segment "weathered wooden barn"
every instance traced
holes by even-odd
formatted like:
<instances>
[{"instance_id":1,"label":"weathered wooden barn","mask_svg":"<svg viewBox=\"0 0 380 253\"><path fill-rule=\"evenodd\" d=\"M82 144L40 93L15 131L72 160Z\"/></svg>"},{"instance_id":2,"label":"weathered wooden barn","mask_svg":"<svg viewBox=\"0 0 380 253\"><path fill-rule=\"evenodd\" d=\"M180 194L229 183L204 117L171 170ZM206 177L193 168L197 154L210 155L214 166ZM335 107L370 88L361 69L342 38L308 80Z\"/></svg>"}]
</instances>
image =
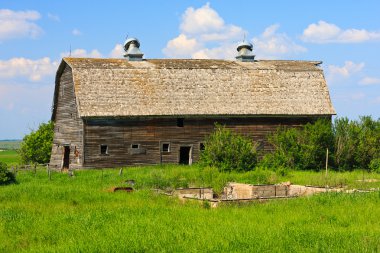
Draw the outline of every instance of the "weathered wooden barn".
<instances>
[{"instance_id":1,"label":"weathered wooden barn","mask_svg":"<svg viewBox=\"0 0 380 253\"><path fill-rule=\"evenodd\" d=\"M143 59L137 39L130 39L125 44L126 55L123 59L63 58L56 75L52 120L56 123L50 165L57 168L90 168L123 166L143 164L176 163L190 164L198 160L205 137L213 131L215 121L239 132L245 134L262 144L260 148L267 150L271 148L265 140L267 134L277 129L280 125L297 126L322 118L330 118L335 113L330 98L323 72L318 61L254 60L251 43L243 43L238 46L238 54L236 61L223 60L169 59Z\"/></svg>"}]
</instances>

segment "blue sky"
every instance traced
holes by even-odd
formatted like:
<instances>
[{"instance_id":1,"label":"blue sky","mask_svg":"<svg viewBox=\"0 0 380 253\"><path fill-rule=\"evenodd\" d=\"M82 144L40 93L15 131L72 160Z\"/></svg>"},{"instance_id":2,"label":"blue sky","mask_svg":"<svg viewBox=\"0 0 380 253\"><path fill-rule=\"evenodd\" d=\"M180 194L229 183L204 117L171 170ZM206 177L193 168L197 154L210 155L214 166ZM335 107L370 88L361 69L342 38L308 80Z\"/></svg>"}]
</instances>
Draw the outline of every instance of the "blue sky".
<instances>
[{"instance_id":1,"label":"blue sky","mask_svg":"<svg viewBox=\"0 0 380 253\"><path fill-rule=\"evenodd\" d=\"M375 118L380 118L380 1L268 1L114 1L33 1L1 0L0 5L0 139L21 138L41 123L50 120L55 73L61 58L68 55L71 47L71 56L86 57L122 57L123 52L121 46L127 35L138 38L146 58L205 58L232 59L235 54L236 44L245 37L254 44L254 50L257 59L278 59L321 60L334 106L338 115L356 119L360 115L371 115Z\"/></svg>"}]
</instances>

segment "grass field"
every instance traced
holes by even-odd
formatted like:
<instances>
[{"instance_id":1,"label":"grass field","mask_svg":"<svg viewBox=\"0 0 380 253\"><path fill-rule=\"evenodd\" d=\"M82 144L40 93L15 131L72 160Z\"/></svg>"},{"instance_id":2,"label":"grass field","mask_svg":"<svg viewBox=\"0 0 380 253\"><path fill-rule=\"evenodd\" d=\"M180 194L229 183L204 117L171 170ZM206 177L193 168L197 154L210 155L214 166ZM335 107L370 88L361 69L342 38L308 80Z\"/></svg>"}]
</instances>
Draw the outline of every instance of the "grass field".
<instances>
[{"instance_id":1,"label":"grass field","mask_svg":"<svg viewBox=\"0 0 380 253\"><path fill-rule=\"evenodd\" d=\"M21 160L20 156L19 155L16 150L4 150L0 151L0 161L3 162L7 163L8 167L9 166L20 164Z\"/></svg>"},{"instance_id":2,"label":"grass field","mask_svg":"<svg viewBox=\"0 0 380 253\"><path fill-rule=\"evenodd\" d=\"M54 172L50 181L45 170L39 170L36 175L30 171L17 173L18 184L0 187L0 252L200 252L380 252L380 192L347 194L340 193L316 195L316 196L259 203L222 205L214 210L199 202L184 202L172 197L157 194L149 188L153 187L166 188L191 185L220 185L226 178L253 183L291 180L296 183L309 182L316 185L323 178L322 173L308 172L291 172L286 177L263 171L238 174L218 173L209 169L204 170L194 166L188 167L174 166L154 167L125 168L121 177L118 170L90 170L78 171L72 179L66 174ZM362 179L362 172L331 173L329 183L345 181L350 187L355 187L357 180ZM126 179L136 179L136 191L132 193L114 193L107 191L113 186L121 186ZM362 183L364 188L378 187L380 183ZM378 174L365 174L365 178L380 178Z\"/></svg>"},{"instance_id":3,"label":"grass field","mask_svg":"<svg viewBox=\"0 0 380 253\"><path fill-rule=\"evenodd\" d=\"M2 150L6 149L4 150L15 150L20 148L21 140L0 140L0 149Z\"/></svg>"}]
</instances>

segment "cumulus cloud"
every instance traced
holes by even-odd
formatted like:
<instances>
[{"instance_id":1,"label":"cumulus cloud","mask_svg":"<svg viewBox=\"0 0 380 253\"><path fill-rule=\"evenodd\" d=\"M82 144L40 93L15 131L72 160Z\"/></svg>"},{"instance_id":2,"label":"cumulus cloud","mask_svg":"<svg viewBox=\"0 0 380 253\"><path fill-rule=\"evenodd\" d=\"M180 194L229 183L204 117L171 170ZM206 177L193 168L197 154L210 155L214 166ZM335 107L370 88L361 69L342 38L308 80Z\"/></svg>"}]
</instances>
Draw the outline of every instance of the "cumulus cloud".
<instances>
[{"instance_id":1,"label":"cumulus cloud","mask_svg":"<svg viewBox=\"0 0 380 253\"><path fill-rule=\"evenodd\" d=\"M72 34L75 36L79 36L83 34L82 33L79 29L76 28L72 30Z\"/></svg>"},{"instance_id":2,"label":"cumulus cloud","mask_svg":"<svg viewBox=\"0 0 380 253\"><path fill-rule=\"evenodd\" d=\"M123 45L121 44L116 44L115 47L114 47L109 55L112 58L122 58L125 52L124 51Z\"/></svg>"},{"instance_id":3,"label":"cumulus cloud","mask_svg":"<svg viewBox=\"0 0 380 253\"><path fill-rule=\"evenodd\" d=\"M83 49L76 49L71 52L65 52L61 53L61 58L66 57L75 57L92 58L101 58L102 56L102 55L99 51L95 49L91 51L87 52L87 50Z\"/></svg>"},{"instance_id":4,"label":"cumulus cloud","mask_svg":"<svg viewBox=\"0 0 380 253\"><path fill-rule=\"evenodd\" d=\"M51 61L51 59L45 56L44 58L33 60L25 58L13 58L4 61L0 60L0 79L7 79L21 77L25 77L31 81L35 82L40 80L47 76L54 75L58 65L58 61Z\"/></svg>"},{"instance_id":5,"label":"cumulus cloud","mask_svg":"<svg viewBox=\"0 0 380 253\"><path fill-rule=\"evenodd\" d=\"M43 31L38 25L33 22L37 20L41 17L38 11L14 11L7 9L0 9L0 41L16 38L26 37L35 38L40 35Z\"/></svg>"},{"instance_id":6,"label":"cumulus cloud","mask_svg":"<svg viewBox=\"0 0 380 253\"><path fill-rule=\"evenodd\" d=\"M357 73L361 71L364 67L365 65L363 62L358 64L351 61L345 61L345 63L343 66L329 65L328 68L328 76L327 76L330 81L333 81L340 78L348 78L355 73Z\"/></svg>"},{"instance_id":7,"label":"cumulus cloud","mask_svg":"<svg viewBox=\"0 0 380 253\"><path fill-rule=\"evenodd\" d=\"M380 78L366 77L365 77L359 81L359 84L364 86L375 85L376 85L380 84Z\"/></svg>"},{"instance_id":8,"label":"cumulus cloud","mask_svg":"<svg viewBox=\"0 0 380 253\"><path fill-rule=\"evenodd\" d=\"M232 24L226 24L222 17L213 9L211 8L209 2L207 4L197 9L190 7L184 12L180 25L180 34L176 37L168 41L166 47L162 50L165 55L172 58L231 58L234 56L229 49L238 41L242 39L246 31L240 27Z\"/></svg>"},{"instance_id":9,"label":"cumulus cloud","mask_svg":"<svg viewBox=\"0 0 380 253\"><path fill-rule=\"evenodd\" d=\"M196 34L207 33L221 30L225 27L224 21L215 10L211 8L209 2L207 4L198 9L194 9L193 7L189 7L182 16L182 22L180 25L180 29L182 33L191 34Z\"/></svg>"},{"instance_id":10,"label":"cumulus cloud","mask_svg":"<svg viewBox=\"0 0 380 253\"><path fill-rule=\"evenodd\" d=\"M163 52L166 56L174 58L176 57L181 58L185 58L189 57L194 53L198 51L202 46L200 42L198 42L196 38L189 38L184 34L180 34L179 36L173 39L168 42L166 47L163 50Z\"/></svg>"},{"instance_id":11,"label":"cumulus cloud","mask_svg":"<svg viewBox=\"0 0 380 253\"><path fill-rule=\"evenodd\" d=\"M380 40L380 31L368 31L364 29L352 29L354 28L344 30L334 24L328 23L324 21L320 21L316 24L314 23L309 25L303 32L301 39L306 42L319 43L357 43L374 40Z\"/></svg>"},{"instance_id":12,"label":"cumulus cloud","mask_svg":"<svg viewBox=\"0 0 380 253\"><path fill-rule=\"evenodd\" d=\"M278 33L279 26L277 23L266 28L260 36L253 38L254 48L258 56L268 58L277 58L281 55L291 55L306 52L307 49L297 44L293 41L284 33Z\"/></svg>"},{"instance_id":13,"label":"cumulus cloud","mask_svg":"<svg viewBox=\"0 0 380 253\"><path fill-rule=\"evenodd\" d=\"M238 42L241 41L247 32L241 27L231 24L227 24L219 14L207 3L207 4L197 9L190 7L184 12L180 25L180 34L176 37L168 41L166 47L162 50L165 55L172 58L191 58L206 59L210 58L215 59L219 58L228 59L232 59L237 55L236 48ZM254 48L255 53L261 57L272 58L276 58L281 55L290 55L305 52L306 48L296 44L284 33L277 33L279 26L277 24L268 27L260 36L253 38Z\"/></svg>"}]
</instances>

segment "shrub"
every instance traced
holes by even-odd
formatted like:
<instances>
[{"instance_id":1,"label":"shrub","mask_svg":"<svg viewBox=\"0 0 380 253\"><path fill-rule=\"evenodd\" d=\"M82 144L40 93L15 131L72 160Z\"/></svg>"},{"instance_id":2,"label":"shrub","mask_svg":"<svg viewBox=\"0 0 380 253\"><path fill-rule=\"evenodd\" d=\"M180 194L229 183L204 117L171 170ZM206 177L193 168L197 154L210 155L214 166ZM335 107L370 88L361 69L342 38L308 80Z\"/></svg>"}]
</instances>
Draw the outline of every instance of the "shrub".
<instances>
[{"instance_id":1,"label":"shrub","mask_svg":"<svg viewBox=\"0 0 380 253\"><path fill-rule=\"evenodd\" d=\"M54 127L52 122L47 122L49 123L44 123L40 124L38 130L32 132L24 137L20 149L20 155L23 163L48 163L50 158L52 146L54 131L53 132Z\"/></svg>"},{"instance_id":2,"label":"shrub","mask_svg":"<svg viewBox=\"0 0 380 253\"><path fill-rule=\"evenodd\" d=\"M15 180L15 175L11 172L7 170L7 164L3 162L0 161L0 185L4 185L8 184L13 183L17 180Z\"/></svg>"},{"instance_id":3,"label":"shrub","mask_svg":"<svg viewBox=\"0 0 380 253\"><path fill-rule=\"evenodd\" d=\"M274 148L274 152L265 155L261 162L262 167L277 168L292 168L304 170L319 170L323 168L325 164L326 152L326 148L333 149L333 135L331 122L327 120L317 120L314 124L309 123L299 129L293 128L281 128L269 137L268 140ZM329 157L332 157L331 152Z\"/></svg>"},{"instance_id":4,"label":"shrub","mask_svg":"<svg viewBox=\"0 0 380 253\"><path fill-rule=\"evenodd\" d=\"M380 158L380 120L376 121L368 116L362 116L359 121L351 121L346 118L340 118L335 120L334 126L335 148L335 163L341 170L366 169L370 169L369 165L373 159Z\"/></svg>"},{"instance_id":5,"label":"shrub","mask_svg":"<svg viewBox=\"0 0 380 253\"><path fill-rule=\"evenodd\" d=\"M216 124L216 130L205 140L205 150L201 152L200 163L204 166L209 166L218 168L221 171L246 171L254 169L254 168L257 163L257 155L256 146L251 139L231 131L223 126Z\"/></svg>"},{"instance_id":6,"label":"shrub","mask_svg":"<svg viewBox=\"0 0 380 253\"><path fill-rule=\"evenodd\" d=\"M372 172L380 173L380 158L375 158L377 159L373 159L370 163L369 166L369 170Z\"/></svg>"}]
</instances>

